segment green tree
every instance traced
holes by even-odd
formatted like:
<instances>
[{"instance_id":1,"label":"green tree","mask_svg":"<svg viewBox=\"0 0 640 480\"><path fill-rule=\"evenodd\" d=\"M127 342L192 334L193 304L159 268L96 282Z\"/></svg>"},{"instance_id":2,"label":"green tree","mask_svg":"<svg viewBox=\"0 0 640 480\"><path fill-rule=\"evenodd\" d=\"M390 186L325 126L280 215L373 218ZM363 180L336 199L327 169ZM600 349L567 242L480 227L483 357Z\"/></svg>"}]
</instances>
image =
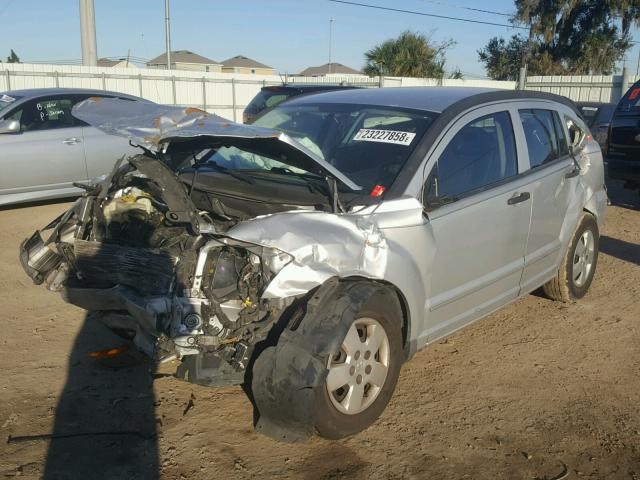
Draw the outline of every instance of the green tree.
<instances>
[{"instance_id":1,"label":"green tree","mask_svg":"<svg viewBox=\"0 0 640 480\"><path fill-rule=\"evenodd\" d=\"M444 67L446 60L446 50L455 43L451 40L440 43L433 42L428 36L410 31L405 31L398 38L386 40L381 44L374 47L365 53L366 64L362 71L369 76L395 76L441 78L445 75Z\"/></svg>"},{"instance_id":2,"label":"green tree","mask_svg":"<svg viewBox=\"0 0 640 480\"><path fill-rule=\"evenodd\" d=\"M464 75L462 71L457 67L449 74L448 78L451 79L464 79Z\"/></svg>"},{"instance_id":3,"label":"green tree","mask_svg":"<svg viewBox=\"0 0 640 480\"><path fill-rule=\"evenodd\" d=\"M522 58L526 48L527 40L520 36L514 34L507 44L504 38L492 37L484 48L478 51L479 61L485 64L485 68L489 77L496 80L517 80L522 62Z\"/></svg>"},{"instance_id":4,"label":"green tree","mask_svg":"<svg viewBox=\"0 0 640 480\"><path fill-rule=\"evenodd\" d=\"M506 77L513 79L522 64L526 61L529 74L547 75L562 74L610 74L614 72L616 63L621 60L631 46L630 27L640 22L640 0L515 0L516 11L512 22L529 26L530 31L529 38L515 37L508 43L495 37L483 49L478 51L479 58L492 78ZM515 54L518 47L521 53Z\"/></svg>"},{"instance_id":5,"label":"green tree","mask_svg":"<svg viewBox=\"0 0 640 480\"><path fill-rule=\"evenodd\" d=\"M12 48L10 54L7 58L7 63L20 63L20 60L18 56L14 51Z\"/></svg>"}]
</instances>

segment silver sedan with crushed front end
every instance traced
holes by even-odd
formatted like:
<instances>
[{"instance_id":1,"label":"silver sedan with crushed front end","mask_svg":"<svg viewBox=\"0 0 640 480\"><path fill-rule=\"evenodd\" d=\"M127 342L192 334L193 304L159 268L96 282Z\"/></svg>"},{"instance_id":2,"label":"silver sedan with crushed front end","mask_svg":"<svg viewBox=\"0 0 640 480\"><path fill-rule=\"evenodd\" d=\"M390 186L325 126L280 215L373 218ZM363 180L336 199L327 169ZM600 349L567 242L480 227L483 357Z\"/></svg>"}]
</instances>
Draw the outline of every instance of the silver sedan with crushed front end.
<instances>
[{"instance_id":1,"label":"silver sedan with crushed front end","mask_svg":"<svg viewBox=\"0 0 640 480\"><path fill-rule=\"evenodd\" d=\"M372 424L390 401L402 364L420 349L542 286L549 297L562 302L585 296L595 274L601 226L607 204L601 151L572 103L562 97L534 92L455 88L392 88L333 92L301 97L278 106L250 126L235 124L200 111L112 100L84 101L73 112L78 118L108 133L125 137L141 147L141 153L121 161L103 181L93 186L69 211L23 242L20 255L24 268L33 280L61 293L67 301L94 312L92 318L123 334L156 360L179 359L178 377L207 386L246 384L257 411L256 429L287 442L315 434L334 439L357 433Z\"/></svg>"}]
</instances>

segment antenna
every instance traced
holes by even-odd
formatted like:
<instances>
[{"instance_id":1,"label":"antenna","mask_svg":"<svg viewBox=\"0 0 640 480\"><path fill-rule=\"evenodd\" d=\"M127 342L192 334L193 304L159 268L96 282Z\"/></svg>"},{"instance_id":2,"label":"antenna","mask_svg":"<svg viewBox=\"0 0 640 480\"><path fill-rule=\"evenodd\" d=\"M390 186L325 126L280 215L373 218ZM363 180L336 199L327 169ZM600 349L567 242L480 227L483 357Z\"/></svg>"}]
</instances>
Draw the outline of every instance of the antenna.
<instances>
[{"instance_id":1,"label":"antenna","mask_svg":"<svg viewBox=\"0 0 640 480\"><path fill-rule=\"evenodd\" d=\"M329 24L329 56L328 73L332 73L332 37L333 23L334 19L330 17Z\"/></svg>"}]
</instances>

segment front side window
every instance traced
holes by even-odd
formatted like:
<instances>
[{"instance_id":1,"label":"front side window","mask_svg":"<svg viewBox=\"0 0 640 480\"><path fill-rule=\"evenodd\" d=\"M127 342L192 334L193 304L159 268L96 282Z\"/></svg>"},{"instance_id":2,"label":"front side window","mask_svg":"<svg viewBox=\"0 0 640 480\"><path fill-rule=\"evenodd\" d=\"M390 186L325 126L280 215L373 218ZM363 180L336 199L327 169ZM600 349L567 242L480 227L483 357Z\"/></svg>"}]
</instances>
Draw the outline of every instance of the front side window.
<instances>
[{"instance_id":1,"label":"front side window","mask_svg":"<svg viewBox=\"0 0 640 480\"><path fill-rule=\"evenodd\" d=\"M460 129L444 150L438 160L436 177L429 180L432 185L430 195L441 198L454 198L463 194L487 187L517 174L517 155L514 134L510 116L508 112L498 112L474 120Z\"/></svg>"},{"instance_id":2,"label":"front side window","mask_svg":"<svg viewBox=\"0 0 640 480\"><path fill-rule=\"evenodd\" d=\"M56 98L48 99L44 98L28 102L21 108L12 113L9 118L19 120L21 125L21 131L25 132L55 129L75 126L77 121L71 116L71 110L75 102L70 98Z\"/></svg>"},{"instance_id":3,"label":"front side window","mask_svg":"<svg viewBox=\"0 0 640 480\"><path fill-rule=\"evenodd\" d=\"M520 117L525 135L529 157L530 168L535 168L552 161L560 157L560 152L556 127L554 123L554 112L550 110L534 109L528 109L526 110L519 110Z\"/></svg>"}]
</instances>

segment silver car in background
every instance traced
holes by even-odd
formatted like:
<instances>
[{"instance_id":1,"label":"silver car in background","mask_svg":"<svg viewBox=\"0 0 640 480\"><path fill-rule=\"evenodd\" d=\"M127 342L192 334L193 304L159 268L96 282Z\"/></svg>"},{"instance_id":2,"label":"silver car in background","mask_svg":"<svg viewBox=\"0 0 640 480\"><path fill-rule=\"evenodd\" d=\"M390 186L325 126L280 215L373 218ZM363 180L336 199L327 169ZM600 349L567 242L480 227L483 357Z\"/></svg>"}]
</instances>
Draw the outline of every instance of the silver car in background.
<instances>
[{"instance_id":1,"label":"silver car in background","mask_svg":"<svg viewBox=\"0 0 640 480\"><path fill-rule=\"evenodd\" d=\"M417 351L542 286L549 298L566 302L584 297L593 279L598 256L599 234L606 208L602 154L572 102L563 97L536 92L456 88L387 88L330 92L293 98L261 116L253 125L236 124L197 110L105 100L79 103L73 114L110 134L121 135L144 148L144 153L127 158L62 216L23 242L20 255L25 270L33 280L61 293L66 301L96 313L91 317L122 333L157 361L180 359L177 377L208 386L244 384L255 406L257 430L287 442L316 434L333 440L357 433L373 423L387 406L397 383L401 365Z\"/></svg>"},{"instance_id":2,"label":"silver car in background","mask_svg":"<svg viewBox=\"0 0 640 480\"><path fill-rule=\"evenodd\" d=\"M80 195L83 190L74 186L74 182L86 184L92 179L109 171L118 157L136 152L126 139L110 136L72 116L71 111L75 104L90 97L103 98L118 98L134 101L147 102L142 99L124 94L100 90L55 88L0 92L0 205Z\"/></svg>"}]
</instances>

